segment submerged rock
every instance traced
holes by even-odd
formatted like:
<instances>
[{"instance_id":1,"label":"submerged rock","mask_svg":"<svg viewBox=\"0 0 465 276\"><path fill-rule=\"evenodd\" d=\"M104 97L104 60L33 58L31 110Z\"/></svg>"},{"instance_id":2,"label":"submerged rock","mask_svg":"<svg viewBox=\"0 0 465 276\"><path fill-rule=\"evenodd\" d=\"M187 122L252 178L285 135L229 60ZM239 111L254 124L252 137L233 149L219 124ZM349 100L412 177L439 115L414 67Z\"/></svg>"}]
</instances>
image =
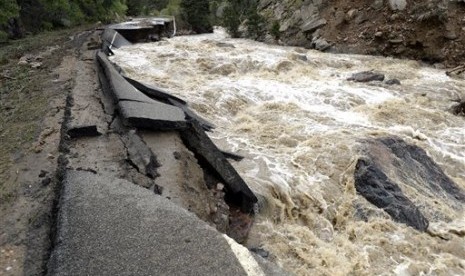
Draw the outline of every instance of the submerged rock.
<instances>
[{"instance_id":1,"label":"submerged rock","mask_svg":"<svg viewBox=\"0 0 465 276\"><path fill-rule=\"evenodd\" d=\"M383 81L385 77L384 74L377 73L370 71L365 71L361 72L352 74L353 75L346 80L360 82Z\"/></svg>"},{"instance_id":2,"label":"submerged rock","mask_svg":"<svg viewBox=\"0 0 465 276\"><path fill-rule=\"evenodd\" d=\"M465 203L465 192L447 176L444 172L427 154L422 148L407 143L401 139L396 137L391 137L378 140L391 150L399 162L398 173L401 173L405 181L412 179L420 183L424 184L427 189L436 197L441 197L447 201L454 199Z\"/></svg>"},{"instance_id":3,"label":"submerged rock","mask_svg":"<svg viewBox=\"0 0 465 276\"><path fill-rule=\"evenodd\" d=\"M465 101L460 101L460 102L452 107L452 110L451 110L454 115L461 116L465 116Z\"/></svg>"},{"instance_id":4,"label":"submerged rock","mask_svg":"<svg viewBox=\"0 0 465 276\"><path fill-rule=\"evenodd\" d=\"M390 85L399 85L402 83L397 79L389 79L391 80L387 80L385 83L385 84Z\"/></svg>"},{"instance_id":5,"label":"submerged rock","mask_svg":"<svg viewBox=\"0 0 465 276\"><path fill-rule=\"evenodd\" d=\"M382 170L373 160L367 160L359 159L356 166L355 177L355 185L357 192L367 199L371 203L387 212L394 220L408 225L420 231L425 231L428 226L428 221L414 204L403 193L399 186L390 180Z\"/></svg>"},{"instance_id":6,"label":"submerged rock","mask_svg":"<svg viewBox=\"0 0 465 276\"><path fill-rule=\"evenodd\" d=\"M428 226L428 221L447 219L448 215L447 210L460 209L465 201L465 192L445 174L441 168L428 156L424 150L415 145L409 144L397 137L388 137L366 141L364 151L364 156L357 161L354 174L356 191L371 203L389 214L393 220L406 224L420 231L425 231Z\"/></svg>"}]
</instances>

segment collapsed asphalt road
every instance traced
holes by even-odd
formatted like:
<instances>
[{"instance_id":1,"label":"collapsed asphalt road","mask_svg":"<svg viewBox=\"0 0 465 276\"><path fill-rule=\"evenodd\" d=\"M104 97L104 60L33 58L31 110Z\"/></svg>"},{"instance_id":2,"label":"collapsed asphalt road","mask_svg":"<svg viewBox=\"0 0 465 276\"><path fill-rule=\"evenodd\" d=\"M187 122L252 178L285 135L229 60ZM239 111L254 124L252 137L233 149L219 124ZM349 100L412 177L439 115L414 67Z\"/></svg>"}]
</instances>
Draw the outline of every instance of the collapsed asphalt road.
<instances>
[{"instance_id":1,"label":"collapsed asphalt road","mask_svg":"<svg viewBox=\"0 0 465 276\"><path fill-rule=\"evenodd\" d=\"M214 127L195 115L182 100L164 94L162 99L148 96L137 89L125 79L108 60L104 52L90 50L85 42L79 52L76 80L68 98L62 135L62 142L59 169L62 176L60 198L57 208L56 225L53 238L54 242L47 268L49 275L223 275L282 275L286 273L231 239L228 235L240 242L245 240L253 218L254 208L257 198L227 160L222 151L217 148L204 132ZM244 220L240 228L230 227L230 221Z\"/></svg>"}]
</instances>

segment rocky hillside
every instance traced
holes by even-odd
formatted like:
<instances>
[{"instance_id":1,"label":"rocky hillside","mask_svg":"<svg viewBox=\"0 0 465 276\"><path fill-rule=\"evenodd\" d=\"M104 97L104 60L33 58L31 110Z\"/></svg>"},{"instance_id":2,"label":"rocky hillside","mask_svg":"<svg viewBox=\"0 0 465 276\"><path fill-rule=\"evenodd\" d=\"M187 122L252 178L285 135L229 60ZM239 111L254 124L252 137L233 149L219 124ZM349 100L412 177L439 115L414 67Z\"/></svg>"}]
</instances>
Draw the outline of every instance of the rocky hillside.
<instances>
[{"instance_id":1,"label":"rocky hillside","mask_svg":"<svg viewBox=\"0 0 465 276\"><path fill-rule=\"evenodd\" d=\"M258 8L269 26L270 34L274 28L274 36L279 38L279 43L295 46L301 46L326 51L381 55L416 59L420 59L432 63L444 62L445 66L455 66L465 61L465 1L461 0L316 0L260 0ZM272 35L268 35L266 41L274 39Z\"/></svg>"}]
</instances>

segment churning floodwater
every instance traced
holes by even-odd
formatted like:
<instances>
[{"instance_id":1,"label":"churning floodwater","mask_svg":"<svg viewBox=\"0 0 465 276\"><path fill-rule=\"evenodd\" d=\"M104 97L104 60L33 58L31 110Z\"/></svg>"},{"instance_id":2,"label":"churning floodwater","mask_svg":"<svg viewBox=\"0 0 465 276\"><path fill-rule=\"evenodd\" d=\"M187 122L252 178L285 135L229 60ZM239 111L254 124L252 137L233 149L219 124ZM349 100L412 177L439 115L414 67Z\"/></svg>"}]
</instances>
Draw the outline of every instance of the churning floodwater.
<instances>
[{"instance_id":1,"label":"churning floodwater","mask_svg":"<svg viewBox=\"0 0 465 276\"><path fill-rule=\"evenodd\" d=\"M428 231L423 233L391 220L389 216L357 194L354 185L354 164L361 154L366 140L389 136L395 136L424 149L427 153L458 186L465 190L465 118L454 115L448 111L455 104L454 100L465 98L465 81L449 78L444 71L424 66L417 62L370 56L331 54L301 48L270 45L243 39L231 39L220 29L213 34L178 37L155 43L133 45L116 50L112 60L122 68L127 76L143 82L161 87L186 100L197 113L218 127L208 134L220 148L246 156L244 160L233 165L255 193L261 196L259 211L247 245L255 247L260 246L271 253L270 259L299 275L465 275L465 214L463 206L433 195L425 196L410 187L404 191L427 214L430 224ZM358 83L345 80L353 73L368 70L376 70L401 81L401 85L388 86L379 82ZM361 209L367 215L363 220L358 214Z\"/></svg>"}]
</instances>

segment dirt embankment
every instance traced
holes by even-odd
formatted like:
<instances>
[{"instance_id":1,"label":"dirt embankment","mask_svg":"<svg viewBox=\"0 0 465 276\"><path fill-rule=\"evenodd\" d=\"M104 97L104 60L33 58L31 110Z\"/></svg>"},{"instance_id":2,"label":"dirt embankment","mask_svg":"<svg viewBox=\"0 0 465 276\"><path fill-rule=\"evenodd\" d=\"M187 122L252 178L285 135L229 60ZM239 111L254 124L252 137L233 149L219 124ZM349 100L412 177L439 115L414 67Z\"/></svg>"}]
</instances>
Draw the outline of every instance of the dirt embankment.
<instances>
[{"instance_id":1,"label":"dirt embankment","mask_svg":"<svg viewBox=\"0 0 465 276\"><path fill-rule=\"evenodd\" d=\"M432 0L372 0L288 1L260 0L259 11L265 18L270 31L273 25L279 24L279 33L274 32L274 36L279 35L279 43L294 46L300 46L325 51L348 53L391 56L425 61L429 63L443 63L447 67L453 67L465 62L465 2L460 0L454 1ZM271 34L265 40L274 39Z\"/></svg>"},{"instance_id":2,"label":"dirt embankment","mask_svg":"<svg viewBox=\"0 0 465 276\"><path fill-rule=\"evenodd\" d=\"M446 66L455 66L465 61L465 9L465 3L448 1L444 3L437 1L414 0L406 1L383 1L387 2L406 2L405 7L379 1L372 1L364 0L360 1L334 0L323 10L322 15L327 20L328 24L322 28L323 37L337 50L377 55L382 55L421 60L433 63L444 62Z\"/></svg>"}]
</instances>

